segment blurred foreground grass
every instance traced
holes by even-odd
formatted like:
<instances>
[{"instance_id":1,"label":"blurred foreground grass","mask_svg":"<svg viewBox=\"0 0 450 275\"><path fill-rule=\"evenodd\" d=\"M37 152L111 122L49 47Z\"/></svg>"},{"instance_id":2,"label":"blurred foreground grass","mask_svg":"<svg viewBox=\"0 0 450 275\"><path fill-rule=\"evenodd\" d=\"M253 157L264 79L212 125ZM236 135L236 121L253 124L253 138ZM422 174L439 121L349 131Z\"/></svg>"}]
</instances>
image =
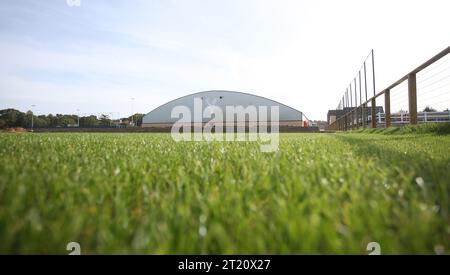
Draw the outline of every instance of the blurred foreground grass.
<instances>
[{"instance_id":1,"label":"blurred foreground grass","mask_svg":"<svg viewBox=\"0 0 450 275\"><path fill-rule=\"evenodd\" d=\"M281 134L279 151L275 153L261 153L259 144L250 142L214 143L174 142L168 134L54 134L0 134L0 253L68 253L65 249L68 242L75 241L81 243L81 253L150 253L154 254L193 253L255 253L292 254L315 253L350 253L367 254L366 244L373 241L380 243L382 253L450 253L450 135L386 135L361 133L345 134Z\"/></svg>"}]
</instances>

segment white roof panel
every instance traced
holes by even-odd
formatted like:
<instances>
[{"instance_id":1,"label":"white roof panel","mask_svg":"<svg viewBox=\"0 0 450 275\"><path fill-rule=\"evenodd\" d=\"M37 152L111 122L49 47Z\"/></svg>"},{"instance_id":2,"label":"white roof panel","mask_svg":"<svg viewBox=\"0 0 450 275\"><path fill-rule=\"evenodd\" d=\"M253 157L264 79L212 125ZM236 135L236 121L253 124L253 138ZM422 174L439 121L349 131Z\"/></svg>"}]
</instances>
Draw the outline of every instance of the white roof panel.
<instances>
[{"instance_id":1,"label":"white roof panel","mask_svg":"<svg viewBox=\"0 0 450 275\"><path fill-rule=\"evenodd\" d=\"M245 108L249 106L254 106L257 108L260 106L267 106L268 112L268 120L270 120L270 106L279 106L279 121L295 121L302 120L302 112L288 106L272 100L262 97L246 93L227 91L218 91L206 91L188 95L171 101L156 108L144 116L143 123L173 123L179 120L179 118L172 118L171 115L172 109L177 106L186 106L191 110L193 119L194 105L194 98L200 98L202 101L202 106L203 110L212 105L221 108L225 118L225 106L242 106ZM202 120L205 122L211 119L206 118Z\"/></svg>"}]
</instances>

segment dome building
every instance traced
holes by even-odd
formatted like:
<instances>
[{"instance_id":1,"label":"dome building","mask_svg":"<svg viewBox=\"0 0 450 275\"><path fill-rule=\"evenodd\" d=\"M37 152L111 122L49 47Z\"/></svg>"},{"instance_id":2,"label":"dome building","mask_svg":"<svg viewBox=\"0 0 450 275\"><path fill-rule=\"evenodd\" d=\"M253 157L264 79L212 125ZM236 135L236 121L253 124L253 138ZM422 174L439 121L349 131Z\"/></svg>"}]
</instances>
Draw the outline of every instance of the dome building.
<instances>
[{"instance_id":1,"label":"dome building","mask_svg":"<svg viewBox=\"0 0 450 275\"><path fill-rule=\"evenodd\" d=\"M224 121L227 111L227 106L240 106L244 108L255 106L257 110L264 110L265 106L267 110L267 122L271 123L271 107L277 106L279 111L278 114L278 120L279 126L296 127L301 127L305 126L303 113L293 108L273 100L251 94L239 92L215 90L211 91L200 92L184 96L166 103L154 109L143 117L142 127L149 127L164 128L171 127L175 122L179 121L180 117L172 114L173 110L178 106L183 106L193 111L197 106L194 101L201 102L201 113L203 113L207 107L212 106L217 107L222 111ZM202 123L205 123L211 120L211 118L205 117L201 117ZM235 123L242 122L243 117L234 119ZM245 122L249 122L249 116L244 116ZM194 115L190 115L191 122L194 123ZM259 114L256 119L259 124L261 118ZM197 119L195 122L199 122Z\"/></svg>"}]
</instances>

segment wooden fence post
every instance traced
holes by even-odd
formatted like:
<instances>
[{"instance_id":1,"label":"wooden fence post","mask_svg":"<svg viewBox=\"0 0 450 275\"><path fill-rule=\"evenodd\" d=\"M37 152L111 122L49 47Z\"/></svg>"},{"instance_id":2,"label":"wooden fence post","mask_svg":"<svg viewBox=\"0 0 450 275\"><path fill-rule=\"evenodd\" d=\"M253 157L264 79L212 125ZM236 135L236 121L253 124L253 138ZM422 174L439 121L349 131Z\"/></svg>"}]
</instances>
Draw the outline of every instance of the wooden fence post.
<instances>
[{"instance_id":1,"label":"wooden fence post","mask_svg":"<svg viewBox=\"0 0 450 275\"><path fill-rule=\"evenodd\" d=\"M371 103L371 116L372 128L376 128L377 127L376 112L376 98L372 98Z\"/></svg>"},{"instance_id":2,"label":"wooden fence post","mask_svg":"<svg viewBox=\"0 0 450 275\"><path fill-rule=\"evenodd\" d=\"M366 126L367 122L367 107L366 103L364 103L362 109L363 124L363 128L365 129L367 125Z\"/></svg>"},{"instance_id":3,"label":"wooden fence post","mask_svg":"<svg viewBox=\"0 0 450 275\"><path fill-rule=\"evenodd\" d=\"M348 116L346 113L345 118L345 131L347 131L349 127L347 126L349 126L348 123Z\"/></svg>"},{"instance_id":4,"label":"wooden fence post","mask_svg":"<svg viewBox=\"0 0 450 275\"><path fill-rule=\"evenodd\" d=\"M354 123L354 112L352 109L351 114L351 128L353 131L355 126Z\"/></svg>"},{"instance_id":5,"label":"wooden fence post","mask_svg":"<svg viewBox=\"0 0 450 275\"><path fill-rule=\"evenodd\" d=\"M387 128L391 126L391 116L390 99L390 90L386 90L384 94L385 96L385 127Z\"/></svg>"},{"instance_id":6,"label":"wooden fence post","mask_svg":"<svg viewBox=\"0 0 450 275\"><path fill-rule=\"evenodd\" d=\"M360 124L359 118L360 116L359 108L360 107L356 108L356 126L358 130L360 127L359 123Z\"/></svg>"},{"instance_id":7,"label":"wooden fence post","mask_svg":"<svg viewBox=\"0 0 450 275\"><path fill-rule=\"evenodd\" d=\"M409 108L410 124L417 124L417 90L416 79L416 75L417 74L413 73L408 75L408 94Z\"/></svg>"}]
</instances>

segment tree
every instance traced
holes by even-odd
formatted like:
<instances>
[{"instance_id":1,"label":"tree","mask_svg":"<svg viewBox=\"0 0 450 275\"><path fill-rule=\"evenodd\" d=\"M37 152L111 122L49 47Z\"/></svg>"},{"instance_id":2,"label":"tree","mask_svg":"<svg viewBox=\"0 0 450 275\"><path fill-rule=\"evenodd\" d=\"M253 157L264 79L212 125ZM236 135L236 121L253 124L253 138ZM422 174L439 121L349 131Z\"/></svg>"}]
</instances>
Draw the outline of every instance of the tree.
<instances>
[{"instance_id":1,"label":"tree","mask_svg":"<svg viewBox=\"0 0 450 275\"><path fill-rule=\"evenodd\" d=\"M26 127L26 117L25 119L26 114L14 109L7 109L3 110L0 110L0 119L2 122L0 125L4 125L2 127L6 128L7 127Z\"/></svg>"},{"instance_id":2,"label":"tree","mask_svg":"<svg viewBox=\"0 0 450 275\"><path fill-rule=\"evenodd\" d=\"M24 113L14 109L5 109L0 111L0 128L23 127L31 127L31 121L32 115L33 117L34 127L44 128L47 127L66 127L70 125L78 124L78 116L74 115L56 114L34 116L31 111ZM79 118L80 127L95 127L100 125L105 126L111 126L113 121L108 117L110 116L104 114L99 119L94 115ZM140 125L140 121L142 121L142 114L136 114L138 125Z\"/></svg>"},{"instance_id":3,"label":"tree","mask_svg":"<svg viewBox=\"0 0 450 275\"><path fill-rule=\"evenodd\" d=\"M108 115L102 114L100 117L100 125L105 126L110 126L111 122L111 120Z\"/></svg>"},{"instance_id":4,"label":"tree","mask_svg":"<svg viewBox=\"0 0 450 275\"><path fill-rule=\"evenodd\" d=\"M90 116L84 117L80 117L80 126L83 127L93 127L98 126L99 122L96 116L92 115Z\"/></svg>"},{"instance_id":5,"label":"tree","mask_svg":"<svg viewBox=\"0 0 450 275\"><path fill-rule=\"evenodd\" d=\"M73 117L66 115L60 115L58 118L58 126L65 127L69 125L72 125L77 123L77 122Z\"/></svg>"},{"instance_id":6,"label":"tree","mask_svg":"<svg viewBox=\"0 0 450 275\"><path fill-rule=\"evenodd\" d=\"M49 120L48 120L47 116L43 115L40 115L36 117L35 115L34 120L34 127L39 128L45 128L50 126Z\"/></svg>"},{"instance_id":7,"label":"tree","mask_svg":"<svg viewBox=\"0 0 450 275\"><path fill-rule=\"evenodd\" d=\"M50 127L57 127L58 125L58 118L55 116L51 114L50 114L46 117L48 118L49 126Z\"/></svg>"},{"instance_id":8,"label":"tree","mask_svg":"<svg viewBox=\"0 0 450 275\"><path fill-rule=\"evenodd\" d=\"M129 117L128 118L129 121L133 121L134 122L136 126L140 126L142 125L142 121L144 116L144 114L137 113Z\"/></svg>"},{"instance_id":9,"label":"tree","mask_svg":"<svg viewBox=\"0 0 450 275\"><path fill-rule=\"evenodd\" d=\"M21 127L24 127L31 128L32 124L32 119L34 120L35 117L34 116L33 112L30 110L26 112L24 118L24 122L25 124Z\"/></svg>"},{"instance_id":10,"label":"tree","mask_svg":"<svg viewBox=\"0 0 450 275\"><path fill-rule=\"evenodd\" d=\"M424 110L422 111L425 112L436 112L437 110L429 106L426 106Z\"/></svg>"}]
</instances>

